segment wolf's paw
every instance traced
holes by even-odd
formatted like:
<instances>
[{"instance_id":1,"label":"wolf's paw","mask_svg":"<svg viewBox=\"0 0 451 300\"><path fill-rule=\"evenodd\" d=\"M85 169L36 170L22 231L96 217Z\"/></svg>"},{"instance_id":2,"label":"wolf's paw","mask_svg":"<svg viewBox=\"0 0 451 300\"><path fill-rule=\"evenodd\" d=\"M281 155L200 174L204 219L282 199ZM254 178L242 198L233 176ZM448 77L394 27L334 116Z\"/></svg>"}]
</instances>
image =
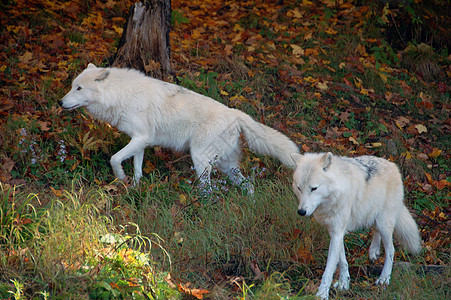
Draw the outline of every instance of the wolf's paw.
<instances>
[{"instance_id":1,"label":"wolf's paw","mask_svg":"<svg viewBox=\"0 0 451 300\"><path fill-rule=\"evenodd\" d=\"M324 290L320 288L319 289L316 295L316 296L321 298L323 300L327 300L329 297L329 291L328 289Z\"/></svg>"},{"instance_id":2,"label":"wolf's paw","mask_svg":"<svg viewBox=\"0 0 451 300\"><path fill-rule=\"evenodd\" d=\"M247 195L252 196L253 196L254 192L254 186L248 180L241 182L241 187L242 189Z\"/></svg>"},{"instance_id":3,"label":"wolf's paw","mask_svg":"<svg viewBox=\"0 0 451 300\"><path fill-rule=\"evenodd\" d=\"M369 259L374 262L375 261L376 261L378 257L379 257L381 252L380 253L380 249L374 249L370 248L369 251Z\"/></svg>"},{"instance_id":4,"label":"wolf's paw","mask_svg":"<svg viewBox=\"0 0 451 300\"><path fill-rule=\"evenodd\" d=\"M376 280L375 284L378 285L384 286L384 287L389 285L390 281L390 276L386 276L388 277L380 277L380 278Z\"/></svg>"},{"instance_id":5,"label":"wolf's paw","mask_svg":"<svg viewBox=\"0 0 451 300\"><path fill-rule=\"evenodd\" d=\"M346 279L340 279L336 282L333 285L333 287L337 289L342 291L345 290L349 290L350 280L349 278L344 278Z\"/></svg>"}]
</instances>

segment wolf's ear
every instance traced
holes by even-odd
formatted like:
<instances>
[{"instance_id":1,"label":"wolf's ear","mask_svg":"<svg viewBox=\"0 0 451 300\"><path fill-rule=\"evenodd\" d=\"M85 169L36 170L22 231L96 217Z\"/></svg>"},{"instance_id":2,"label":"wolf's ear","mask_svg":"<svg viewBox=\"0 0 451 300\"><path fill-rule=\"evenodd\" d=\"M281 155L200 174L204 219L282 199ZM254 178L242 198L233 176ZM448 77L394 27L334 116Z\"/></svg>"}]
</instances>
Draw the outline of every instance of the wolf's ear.
<instances>
[{"instance_id":1,"label":"wolf's ear","mask_svg":"<svg viewBox=\"0 0 451 300\"><path fill-rule=\"evenodd\" d=\"M295 166L297 165L297 161L302 157L302 155L297 153L291 153L290 155L293 161Z\"/></svg>"},{"instance_id":2,"label":"wolf's ear","mask_svg":"<svg viewBox=\"0 0 451 300\"><path fill-rule=\"evenodd\" d=\"M96 68L96 66L94 64L90 63L89 63L87 67L88 69L92 68Z\"/></svg>"},{"instance_id":3,"label":"wolf's ear","mask_svg":"<svg viewBox=\"0 0 451 300\"><path fill-rule=\"evenodd\" d=\"M333 154L330 152L326 153L321 159L324 172L325 171L327 170L330 165L332 161Z\"/></svg>"},{"instance_id":4,"label":"wolf's ear","mask_svg":"<svg viewBox=\"0 0 451 300\"><path fill-rule=\"evenodd\" d=\"M102 81L104 80L109 76L110 72L109 70L105 70L103 71L99 74L95 80L96 81Z\"/></svg>"}]
</instances>

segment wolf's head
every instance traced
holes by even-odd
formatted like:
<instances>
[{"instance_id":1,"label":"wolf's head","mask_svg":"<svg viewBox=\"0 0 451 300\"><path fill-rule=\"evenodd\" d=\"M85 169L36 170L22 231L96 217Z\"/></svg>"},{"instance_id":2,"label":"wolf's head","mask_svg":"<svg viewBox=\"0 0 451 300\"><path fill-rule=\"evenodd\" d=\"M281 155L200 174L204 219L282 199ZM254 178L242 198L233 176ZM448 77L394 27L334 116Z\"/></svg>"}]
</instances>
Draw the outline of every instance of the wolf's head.
<instances>
[{"instance_id":1,"label":"wolf's head","mask_svg":"<svg viewBox=\"0 0 451 300\"><path fill-rule=\"evenodd\" d=\"M100 98L99 85L100 84L104 83L107 79L110 73L109 69L98 68L93 64L90 63L84 71L76 77L73 81L71 90L58 102L61 107L68 110L72 110L81 107L85 107L89 105L99 101Z\"/></svg>"},{"instance_id":2,"label":"wolf's head","mask_svg":"<svg viewBox=\"0 0 451 300\"><path fill-rule=\"evenodd\" d=\"M332 163L333 157L332 153L307 153L303 155L297 154L291 155L296 164L296 168L293 177L293 190L299 200L298 214L302 216L309 216L313 214L317 208L326 202L333 191L331 183L331 179L327 173Z\"/></svg>"}]
</instances>

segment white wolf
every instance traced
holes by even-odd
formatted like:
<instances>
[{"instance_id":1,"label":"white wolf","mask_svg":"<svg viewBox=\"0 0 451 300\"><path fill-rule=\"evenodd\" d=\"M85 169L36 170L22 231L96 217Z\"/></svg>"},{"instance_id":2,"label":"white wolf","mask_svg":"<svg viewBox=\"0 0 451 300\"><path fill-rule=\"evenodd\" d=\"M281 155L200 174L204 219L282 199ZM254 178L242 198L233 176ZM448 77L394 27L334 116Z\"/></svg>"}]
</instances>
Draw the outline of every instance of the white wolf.
<instances>
[{"instance_id":1,"label":"white wolf","mask_svg":"<svg viewBox=\"0 0 451 300\"><path fill-rule=\"evenodd\" d=\"M385 260L383 270L376 284L389 284L394 259L393 233L413 253L418 253L421 248L421 241L417 225L403 202L403 186L400 173L396 165L384 159L371 156L365 156L350 158L335 156L330 153L307 153L303 155L293 153L292 158L297 163L293 178L293 189L300 202L297 213L302 216L309 216L313 214L317 222L326 226L331 237L326 267L317 294L323 299L327 299L335 270L338 264L340 272L338 282L333 286L343 290L349 289L350 276L348 270L343 239L346 233L364 227L374 227L375 231L369 250L369 258L374 261L380 253L380 244L382 239L385 252Z\"/></svg>"},{"instance_id":2,"label":"white wolf","mask_svg":"<svg viewBox=\"0 0 451 300\"><path fill-rule=\"evenodd\" d=\"M205 187L210 188L210 173L213 164L229 176L232 182L244 185L251 194L254 188L246 181L239 168L240 148L240 133L244 134L250 149L262 154L268 154L277 158L284 164L294 168L294 163L289 154L299 152L298 147L291 140L281 133L269 127L255 121L248 115L238 110L230 108L212 99L179 86L149 77L135 70L114 68L98 68L90 63L87 68L74 79L71 89L59 103L64 109L71 110L84 106L93 117L108 123L131 137L130 142L121 150L111 157L111 164L116 177L122 180L126 176L120 163L133 155L135 184L142 176L142 166L145 147L158 145L178 151L189 150L197 175Z\"/></svg>"}]
</instances>

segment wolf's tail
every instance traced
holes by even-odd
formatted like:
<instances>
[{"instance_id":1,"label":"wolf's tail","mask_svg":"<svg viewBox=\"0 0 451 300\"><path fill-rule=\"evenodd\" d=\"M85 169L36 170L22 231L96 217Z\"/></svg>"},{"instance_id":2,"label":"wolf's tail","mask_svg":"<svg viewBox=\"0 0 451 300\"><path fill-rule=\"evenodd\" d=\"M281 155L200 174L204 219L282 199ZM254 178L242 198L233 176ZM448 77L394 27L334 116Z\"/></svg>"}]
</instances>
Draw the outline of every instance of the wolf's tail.
<instances>
[{"instance_id":1,"label":"wolf's tail","mask_svg":"<svg viewBox=\"0 0 451 300\"><path fill-rule=\"evenodd\" d=\"M274 157L281 161L285 165L294 169L295 167L295 163L291 157L291 153L299 153L299 149L296 144L283 134L274 129L255 121L249 116L237 110L239 113L238 119L243 133L250 149L261 154L266 154Z\"/></svg>"},{"instance_id":2,"label":"wolf's tail","mask_svg":"<svg viewBox=\"0 0 451 300\"><path fill-rule=\"evenodd\" d=\"M416 254L421 250L421 239L417 225L414 220L406 206L403 205L402 209L394 229L394 233L397 238L411 253Z\"/></svg>"}]
</instances>

